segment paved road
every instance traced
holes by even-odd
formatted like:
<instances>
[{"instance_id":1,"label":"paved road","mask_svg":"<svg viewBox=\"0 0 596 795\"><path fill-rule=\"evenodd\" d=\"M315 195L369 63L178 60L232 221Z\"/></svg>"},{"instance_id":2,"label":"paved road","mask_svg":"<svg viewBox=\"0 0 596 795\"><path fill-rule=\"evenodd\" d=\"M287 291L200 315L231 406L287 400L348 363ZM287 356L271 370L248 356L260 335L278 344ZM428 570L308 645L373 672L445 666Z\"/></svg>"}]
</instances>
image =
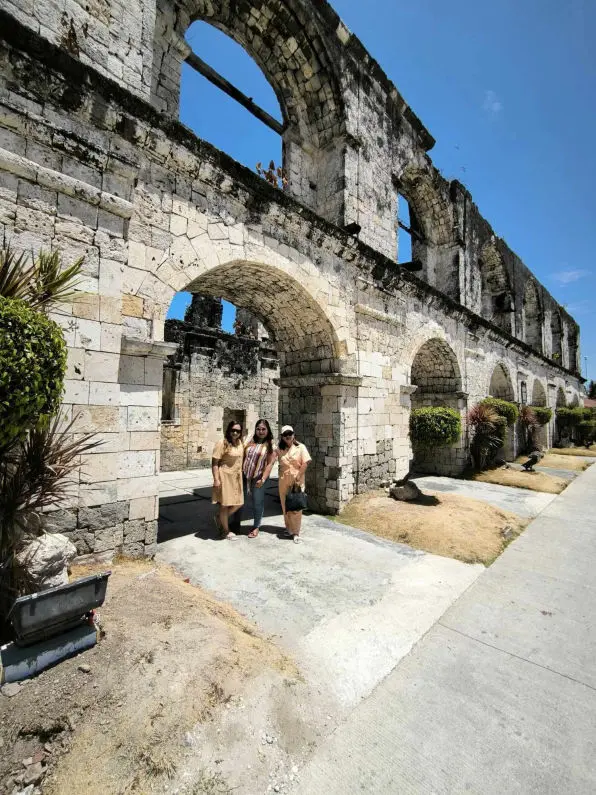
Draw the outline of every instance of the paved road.
<instances>
[{"instance_id":1,"label":"paved road","mask_svg":"<svg viewBox=\"0 0 596 795\"><path fill-rule=\"evenodd\" d=\"M368 793L573 793L596 793L596 533L596 466L591 467L570 484L563 494L546 507L504 554L459 598L400 664L318 749L300 775L301 782L296 791L302 795Z\"/></svg>"}]
</instances>

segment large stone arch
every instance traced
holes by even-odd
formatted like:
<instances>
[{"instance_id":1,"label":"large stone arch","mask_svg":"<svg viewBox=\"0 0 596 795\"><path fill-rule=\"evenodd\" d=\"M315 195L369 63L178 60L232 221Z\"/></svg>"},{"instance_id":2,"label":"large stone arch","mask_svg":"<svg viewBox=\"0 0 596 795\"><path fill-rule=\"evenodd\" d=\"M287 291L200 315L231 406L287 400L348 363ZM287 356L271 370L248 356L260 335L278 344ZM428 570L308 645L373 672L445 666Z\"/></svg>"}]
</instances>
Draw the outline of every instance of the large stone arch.
<instances>
[{"instance_id":1,"label":"large stone arch","mask_svg":"<svg viewBox=\"0 0 596 795\"><path fill-rule=\"evenodd\" d=\"M345 119L345 105L340 86L339 60L332 56L327 33L321 30L316 14L309 12L309 4L294 0L265 0L259 5L238 3L233 0L185 0L175 9L167 3L158 4L154 51L153 102L174 116L178 116L181 65L191 51L184 38L189 25L199 20L209 23L230 37L246 50L260 68L277 96L283 118L283 150L289 192L333 222L343 222L343 187L338 184L338 175L343 174Z\"/></svg>"},{"instance_id":2,"label":"large stone arch","mask_svg":"<svg viewBox=\"0 0 596 795\"><path fill-rule=\"evenodd\" d=\"M578 332L576 327L570 324L569 323L567 331L567 361L569 370L575 373L579 372L579 353Z\"/></svg>"},{"instance_id":3,"label":"large stone arch","mask_svg":"<svg viewBox=\"0 0 596 795\"><path fill-rule=\"evenodd\" d=\"M513 321L514 303L510 280L502 257L492 240L482 248L479 260L482 290L482 316L509 334L513 333L512 323Z\"/></svg>"},{"instance_id":4,"label":"large stone arch","mask_svg":"<svg viewBox=\"0 0 596 795\"><path fill-rule=\"evenodd\" d=\"M542 352L543 347L542 340L542 313L538 288L534 280L530 278L527 280L524 292L523 305L523 319L524 341L537 351Z\"/></svg>"},{"instance_id":5,"label":"large stone arch","mask_svg":"<svg viewBox=\"0 0 596 795\"><path fill-rule=\"evenodd\" d=\"M512 379L505 363L499 362L495 366L491 374L488 392L489 396L513 402L515 399L515 393Z\"/></svg>"},{"instance_id":6,"label":"large stone arch","mask_svg":"<svg viewBox=\"0 0 596 795\"><path fill-rule=\"evenodd\" d=\"M513 384L513 380L507 367L503 362L497 363L492 372L489 385L489 396L512 402L515 401L515 393ZM505 459L510 460L515 459L516 443L516 435L515 426L508 426L506 433L504 445L501 454Z\"/></svg>"},{"instance_id":7,"label":"large stone arch","mask_svg":"<svg viewBox=\"0 0 596 795\"><path fill-rule=\"evenodd\" d=\"M413 358L410 370L410 381L415 390L411 395L411 408L436 407L446 407L461 411L465 408L461 374L456 354L449 344L443 338L433 337L419 345ZM453 447L427 451L415 450L412 466L416 471L430 472L449 475L458 474L465 462L462 440Z\"/></svg>"},{"instance_id":8,"label":"large stone arch","mask_svg":"<svg viewBox=\"0 0 596 795\"><path fill-rule=\"evenodd\" d=\"M233 260L220 264L202 265L197 274L197 264L190 262L181 273L163 263L156 271L171 287L161 300L169 305L171 298L181 287L180 278L186 273L188 281L182 287L187 292L227 299L238 307L247 309L265 324L273 335L280 362L280 377L279 424L293 424L298 438L305 443L313 459L307 474L307 486L311 507L332 512L337 510L352 478L351 459L347 466L330 466L330 461L337 461L344 456L345 438L345 423L341 419L343 409L348 403L342 396L355 400L356 378L341 375L346 359L335 326L325 308L301 281L280 267L260 262L241 260Z\"/></svg>"}]
</instances>

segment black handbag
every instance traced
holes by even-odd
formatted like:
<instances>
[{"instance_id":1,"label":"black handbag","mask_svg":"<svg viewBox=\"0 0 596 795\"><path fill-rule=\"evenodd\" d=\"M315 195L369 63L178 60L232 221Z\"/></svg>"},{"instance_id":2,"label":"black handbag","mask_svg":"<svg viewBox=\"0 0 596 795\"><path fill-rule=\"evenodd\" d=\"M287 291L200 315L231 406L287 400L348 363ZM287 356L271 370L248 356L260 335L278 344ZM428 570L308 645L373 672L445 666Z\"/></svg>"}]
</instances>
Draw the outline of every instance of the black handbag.
<instances>
[{"instance_id":1,"label":"black handbag","mask_svg":"<svg viewBox=\"0 0 596 795\"><path fill-rule=\"evenodd\" d=\"M293 484L292 486L286 495L285 502L286 511L292 512L297 511L301 511L307 508L307 495L298 484Z\"/></svg>"}]
</instances>

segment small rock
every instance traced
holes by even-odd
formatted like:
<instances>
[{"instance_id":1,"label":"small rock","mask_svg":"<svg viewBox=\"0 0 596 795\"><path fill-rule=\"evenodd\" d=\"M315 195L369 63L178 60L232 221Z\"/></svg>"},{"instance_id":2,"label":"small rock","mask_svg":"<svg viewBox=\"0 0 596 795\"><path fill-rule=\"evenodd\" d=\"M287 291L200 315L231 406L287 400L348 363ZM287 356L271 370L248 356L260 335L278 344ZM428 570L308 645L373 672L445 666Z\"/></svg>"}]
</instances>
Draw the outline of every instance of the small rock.
<instances>
[{"instance_id":1,"label":"small rock","mask_svg":"<svg viewBox=\"0 0 596 795\"><path fill-rule=\"evenodd\" d=\"M21 689L21 685L17 682L11 682L6 684L5 684L0 688L0 692L5 696L9 697L13 697L19 693Z\"/></svg>"},{"instance_id":2,"label":"small rock","mask_svg":"<svg viewBox=\"0 0 596 795\"><path fill-rule=\"evenodd\" d=\"M293 765L291 769L294 774L298 773L298 767L297 765Z\"/></svg>"},{"instance_id":3,"label":"small rock","mask_svg":"<svg viewBox=\"0 0 596 795\"><path fill-rule=\"evenodd\" d=\"M280 788L279 785L274 785L273 787L273 791L277 793L280 792Z\"/></svg>"},{"instance_id":4,"label":"small rock","mask_svg":"<svg viewBox=\"0 0 596 795\"><path fill-rule=\"evenodd\" d=\"M90 673L91 671L91 667L87 664L83 663L78 666L78 670L84 673Z\"/></svg>"},{"instance_id":5,"label":"small rock","mask_svg":"<svg viewBox=\"0 0 596 795\"><path fill-rule=\"evenodd\" d=\"M36 784L41 780L43 776L45 771L41 764L39 762L29 766L23 778L22 782L25 787Z\"/></svg>"},{"instance_id":6,"label":"small rock","mask_svg":"<svg viewBox=\"0 0 596 795\"><path fill-rule=\"evenodd\" d=\"M274 738L272 736L268 735L266 737L266 741L268 744L272 744L274 742Z\"/></svg>"},{"instance_id":7,"label":"small rock","mask_svg":"<svg viewBox=\"0 0 596 795\"><path fill-rule=\"evenodd\" d=\"M408 501L417 499L422 496L422 493L415 483L408 481L402 485L391 487L389 491L391 498L392 496L395 500L404 501Z\"/></svg>"},{"instance_id":8,"label":"small rock","mask_svg":"<svg viewBox=\"0 0 596 795\"><path fill-rule=\"evenodd\" d=\"M26 768L32 765L34 761L32 756L27 758L24 758L22 761L23 766Z\"/></svg>"},{"instance_id":9,"label":"small rock","mask_svg":"<svg viewBox=\"0 0 596 795\"><path fill-rule=\"evenodd\" d=\"M195 744L195 739L191 733L186 731L183 741L184 746L193 747Z\"/></svg>"}]
</instances>

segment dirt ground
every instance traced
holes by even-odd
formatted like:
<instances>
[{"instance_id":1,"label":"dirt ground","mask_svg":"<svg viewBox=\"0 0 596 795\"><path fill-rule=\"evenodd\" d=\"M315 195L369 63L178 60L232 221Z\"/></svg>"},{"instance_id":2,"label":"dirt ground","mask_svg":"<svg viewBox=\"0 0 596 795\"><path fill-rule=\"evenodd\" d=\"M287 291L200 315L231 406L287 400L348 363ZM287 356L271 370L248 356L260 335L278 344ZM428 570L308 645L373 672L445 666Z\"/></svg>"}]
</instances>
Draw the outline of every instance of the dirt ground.
<instances>
[{"instance_id":1,"label":"dirt ground","mask_svg":"<svg viewBox=\"0 0 596 795\"><path fill-rule=\"evenodd\" d=\"M441 493L428 493L420 500L412 502L395 501L387 496L383 489L356 496L337 517L338 521L362 529L393 541L400 542L421 550L457 559L469 563L482 563L489 566L502 551L506 545L522 531L528 522L515 515L471 498Z\"/></svg>"},{"instance_id":2,"label":"dirt ground","mask_svg":"<svg viewBox=\"0 0 596 795\"><path fill-rule=\"evenodd\" d=\"M585 460L585 457L576 457L568 455L564 456L557 453L547 452L544 457L539 461L538 466L542 467L566 470L575 471L583 471L591 464ZM523 455L516 459L517 463L522 463L527 460L527 456Z\"/></svg>"},{"instance_id":3,"label":"dirt ground","mask_svg":"<svg viewBox=\"0 0 596 795\"><path fill-rule=\"evenodd\" d=\"M568 448L552 448L552 453L559 455L567 456L596 457L596 447L589 448L581 447L570 447Z\"/></svg>"},{"instance_id":4,"label":"dirt ground","mask_svg":"<svg viewBox=\"0 0 596 795\"><path fill-rule=\"evenodd\" d=\"M473 474L472 479L477 481L521 488L548 493L557 494L561 493L568 485L568 481L562 479L549 474L538 472L527 472L503 466L490 470Z\"/></svg>"},{"instance_id":5,"label":"dirt ground","mask_svg":"<svg viewBox=\"0 0 596 795\"><path fill-rule=\"evenodd\" d=\"M292 766L277 739L280 721L287 727L287 744L298 751L312 740L291 704L292 698L302 699L300 675L293 662L233 609L182 580L173 570L152 562L119 561L113 566L105 604L99 613L106 635L95 647L48 670L28 682L13 696L0 695L0 793L13 793L42 772L35 791L50 795L170 792L193 793L264 792L273 779L271 770L288 773ZM231 723L226 742L249 751L241 770L235 764L241 753L221 751L220 727ZM259 708L251 704L249 691L259 694ZM79 569L72 574L80 577L93 569Z\"/></svg>"}]
</instances>

